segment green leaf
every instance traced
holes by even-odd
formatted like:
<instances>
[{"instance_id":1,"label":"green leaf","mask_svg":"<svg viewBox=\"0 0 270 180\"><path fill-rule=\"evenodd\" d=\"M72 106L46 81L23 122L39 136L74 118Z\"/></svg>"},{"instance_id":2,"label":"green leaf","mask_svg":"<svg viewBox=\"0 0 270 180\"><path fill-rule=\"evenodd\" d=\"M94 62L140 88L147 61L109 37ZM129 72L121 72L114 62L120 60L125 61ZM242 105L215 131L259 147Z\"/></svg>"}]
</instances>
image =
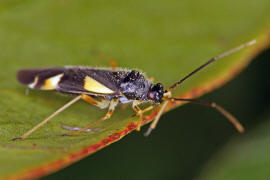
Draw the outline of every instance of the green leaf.
<instances>
[{"instance_id":1,"label":"green leaf","mask_svg":"<svg viewBox=\"0 0 270 180\"><path fill-rule=\"evenodd\" d=\"M138 120L130 108L123 109L119 108L110 120L95 126L101 128L98 132L87 133L76 137L64 137L60 135L67 132L60 125L77 126L81 127L102 117L106 113L83 102L77 103L37 131L26 140L13 142L12 138L20 136L72 98L51 92L39 91L30 91L29 95L25 95L25 87L19 85L15 78L17 70L28 67L60 66L69 65L109 66L107 61L93 56L92 51L97 51L116 60L119 67L142 69L150 77L154 77L156 82L161 82L167 87L200 65L211 57L252 39L257 39L258 43L254 46L223 59L191 78L174 91L174 96L197 97L222 85L233 77L244 68L253 57L269 45L266 37L269 30L269 23L270 13L267 8L270 4L268 0L261 0L252 2L240 1L236 2L231 0L222 2L211 1L206 2L172 1L168 2L162 1L85 1L13 1L2 1L0 8L0 64L1 68L0 77L0 178L37 178L62 168L118 140L134 129ZM155 111L149 114L149 121L154 117ZM173 108L180 104L173 104L168 110Z\"/></svg>"},{"instance_id":2,"label":"green leaf","mask_svg":"<svg viewBox=\"0 0 270 180\"><path fill-rule=\"evenodd\" d=\"M248 135L235 138L227 143L227 145L207 164L202 173L199 179L216 180L216 179L223 180L227 180L228 179L233 180L237 180L268 179L270 172L269 173L270 157L269 153L270 149L270 139L269 132L270 122L269 124L270 117L269 113L255 120L257 121L262 120L265 122L258 126L255 130L248 132Z\"/></svg>"}]
</instances>

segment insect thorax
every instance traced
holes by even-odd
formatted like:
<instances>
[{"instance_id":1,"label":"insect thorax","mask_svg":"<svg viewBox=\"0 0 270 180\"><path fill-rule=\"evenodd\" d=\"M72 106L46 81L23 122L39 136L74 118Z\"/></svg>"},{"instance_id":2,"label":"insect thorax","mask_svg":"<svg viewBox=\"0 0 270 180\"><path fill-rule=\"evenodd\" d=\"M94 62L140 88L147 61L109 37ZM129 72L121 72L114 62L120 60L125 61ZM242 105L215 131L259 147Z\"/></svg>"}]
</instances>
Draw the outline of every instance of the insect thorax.
<instances>
[{"instance_id":1,"label":"insect thorax","mask_svg":"<svg viewBox=\"0 0 270 180\"><path fill-rule=\"evenodd\" d=\"M152 85L152 83L147 80L140 72L133 70L131 71L129 71L129 72L125 78L121 81L120 86L120 90L125 97L130 100L138 100L147 101L148 99L148 92L150 88Z\"/></svg>"}]
</instances>

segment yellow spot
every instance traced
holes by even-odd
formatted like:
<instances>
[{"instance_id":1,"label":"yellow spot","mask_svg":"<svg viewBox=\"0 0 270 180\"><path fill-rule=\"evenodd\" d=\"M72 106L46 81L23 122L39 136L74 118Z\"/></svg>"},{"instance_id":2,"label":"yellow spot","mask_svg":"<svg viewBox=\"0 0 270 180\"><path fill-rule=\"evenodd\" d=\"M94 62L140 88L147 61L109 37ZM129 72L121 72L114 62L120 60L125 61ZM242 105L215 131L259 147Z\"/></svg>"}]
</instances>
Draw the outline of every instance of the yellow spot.
<instances>
[{"instance_id":1,"label":"yellow spot","mask_svg":"<svg viewBox=\"0 0 270 180\"><path fill-rule=\"evenodd\" d=\"M55 76L54 76L46 80L45 79L44 85L40 88L43 90L52 90L57 89L55 88L59 85L58 84L60 81L63 75L64 74L60 74Z\"/></svg>"},{"instance_id":2,"label":"yellow spot","mask_svg":"<svg viewBox=\"0 0 270 180\"><path fill-rule=\"evenodd\" d=\"M86 76L84 80L84 89L85 89L90 92L93 92L103 94L112 94L115 92L113 91L100 83L92 78L88 76Z\"/></svg>"}]
</instances>

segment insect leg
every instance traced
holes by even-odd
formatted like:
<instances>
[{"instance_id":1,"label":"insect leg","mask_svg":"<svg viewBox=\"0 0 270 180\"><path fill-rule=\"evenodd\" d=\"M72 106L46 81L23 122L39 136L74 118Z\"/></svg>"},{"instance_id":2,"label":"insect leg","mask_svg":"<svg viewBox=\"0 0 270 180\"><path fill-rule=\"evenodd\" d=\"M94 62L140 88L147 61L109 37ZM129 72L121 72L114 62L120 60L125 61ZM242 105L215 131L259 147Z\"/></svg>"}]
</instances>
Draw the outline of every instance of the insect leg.
<instances>
[{"instance_id":1,"label":"insect leg","mask_svg":"<svg viewBox=\"0 0 270 180\"><path fill-rule=\"evenodd\" d=\"M110 105L108 111L105 116L98 120L93 122L82 128L78 131L72 134L72 136L75 136L81 133L82 132L83 132L94 125L99 123L110 118L114 111L116 106L117 106L118 102L118 99L114 99L110 101Z\"/></svg>"},{"instance_id":2,"label":"insect leg","mask_svg":"<svg viewBox=\"0 0 270 180\"><path fill-rule=\"evenodd\" d=\"M152 130L156 128L157 124L158 123L160 118L166 107L169 101L165 101L164 103L158 112L157 116L155 118L151 124L150 125L148 129L144 134L144 136L149 136L151 134Z\"/></svg>"},{"instance_id":3,"label":"insect leg","mask_svg":"<svg viewBox=\"0 0 270 180\"><path fill-rule=\"evenodd\" d=\"M164 103L159 110L158 113L153 121L150 125L148 129L144 134L144 136L149 136L151 133L153 129L155 129L158 123L161 116L165 109L168 104L168 102L171 100L165 99L164 99ZM164 93L164 98L169 98L172 96L171 92L169 91L166 93Z\"/></svg>"},{"instance_id":4,"label":"insect leg","mask_svg":"<svg viewBox=\"0 0 270 180\"><path fill-rule=\"evenodd\" d=\"M110 103L110 101L103 99L100 101L99 101L92 97L88 95L84 94L82 94L82 99L87 102L91 104L96 106L101 109L104 109L108 107ZM72 127L66 126L62 126L63 129L70 131L79 131L83 128L77 127ZM88 132L92 131L92 129L85 129L84 132Z\"/></svg>"},{"instance_id":5,"label":"insect leg","mask_svg":"<svg viewBox=\"0 0 270 180\"><path fill-rule=\"evenodd\" d=\"M61 127L66 130L71 131L78 131L82 129L79 127L74 127L63 125ZM83 132L87 132L96 131L100 130L100 128L94 128L92 129L87 129Z\"/></svg>"},{"instance_id":6,"label":"insect leg","mask_svg":"<svg viewBox=\"0 0 270 180\"><path fill-rule=\"evenodd\" d=\"M100 108L100 109L104 109L108 107L110 103L110 101L108 101L104 99L103 99L100 101L98 101L90 96L85 94L83 94L82 97L83 100Z\"/></svg>"},{"instance_id":7,"label":"insect leg","mask_svg":"<svg viewBox=\"0 0 270 180\"><path fill-rule=\"evenodd\" d=\"M154 107L153 105L152 107L152 105L142 110L138 105L142 103L139 101L133 101L132 107L136 113L136 116L139 116L140 119L139 120L138 125L136 130L139 131L140 131L140 128L142 124L143 118L143 114L148 111L152 110Z\"/></svg>"},{"instance_id":8,"label":"insect leg","mask_svg":"<svg viewBox=\"0 0 270 180\"><path fill-rule=\"evenodd\" d=\"M98 58L102 60L109 61L110 65L113 70L116 69L117 65L115 60L99 52L95 51L92 53Z\"/></svg>"},{"instance_id":9,"label":"insect leg","mask_svg":"<svg viewBox=\"0 0 270 180\"><path fill-rule=\"evenodd\" d=\"M113 70L115 70L117 66L116 61L112 59L110 59L110 65Z\"/></svg>"},{"instance_id":10,"label":"insect leg","mask_svg":"<svg viewBox=\"0 0 270 180\"><path fill-rule=\"evenodd\" d=\"M80 95L76 97L60 108L44 120L34 127L28 131L23 135L20 137L12 139L13 140L24 139L34 132L36 130L45 124L54 117L76 102L81 99L82 96Z\"/></svg>"}]
</instances>

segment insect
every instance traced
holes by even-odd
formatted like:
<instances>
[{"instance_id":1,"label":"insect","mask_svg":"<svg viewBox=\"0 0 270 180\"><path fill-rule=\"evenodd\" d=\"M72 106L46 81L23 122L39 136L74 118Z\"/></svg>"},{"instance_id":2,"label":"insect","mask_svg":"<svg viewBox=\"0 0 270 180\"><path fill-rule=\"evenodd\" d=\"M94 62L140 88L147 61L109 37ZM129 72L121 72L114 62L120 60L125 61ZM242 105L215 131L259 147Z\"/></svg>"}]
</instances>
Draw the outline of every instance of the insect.
<instances>
[{"instance_id":1,"label":"insect","mask_svg":"<svg viewBox=\"0 0 270 180\"><path fill-rule=\"evenodd\" d=\"M226 117L235 127L239 132L243 132L244 130L243 126L239 123L235 117L220 106L213 102L199 100L197 99L182 99L172 97L172 90L178 86L190 77L211 63L219 59L229 55L246 47L253 45L257 41L253 40L212 58L178 81L165 90L162 84L160 83L155 84L145 77L144 74L136 70L128 70L119 68L105 69L81 66L77 66L36 69L24 69L19 71L17 75L18 81L32 89L49 90L55 90L61 93L69 94L76 97L60 108L44 120L20 137L12 140L24 139L65 109L81 99L102 109L108 109L106 115L97 121L93 122L73 133L72 135L76 135L101 122L110 118L119 102L120 104L131 103L132 107L139 119L137 130L139 130L142 123L144 113L151 110L157 106L161 106L155 118L146 132L144 136L148 136L156 126L161 116L169 102L176 101L184 101L208 106L214 108ZM151 105L144 109L140 109L139 105L146 102L150 102Z\"/></svg>"}]
</instances>

